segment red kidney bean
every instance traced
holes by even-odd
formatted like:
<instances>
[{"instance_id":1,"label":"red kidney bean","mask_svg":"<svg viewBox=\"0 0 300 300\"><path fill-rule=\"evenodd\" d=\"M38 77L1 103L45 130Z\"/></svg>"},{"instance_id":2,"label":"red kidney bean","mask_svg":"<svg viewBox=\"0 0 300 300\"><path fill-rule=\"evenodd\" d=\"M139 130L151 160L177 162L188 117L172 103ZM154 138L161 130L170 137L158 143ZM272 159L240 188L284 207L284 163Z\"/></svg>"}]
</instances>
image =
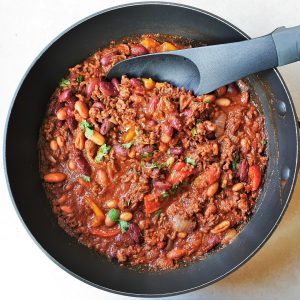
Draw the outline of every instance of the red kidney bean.
<instances>
[{"instance_id":1,"label":"red kidney bean","mask_svg":"<svg viewBox=\"0 0 300 300\"><path fill-rule=\"evenodd\" d=\"M135 242L131 235L129 231L129 228L125 233L119 234L115 237L115 241L119 244L122 244L122 246L128 247L128 246L136 244L135 243Z\"/></svg>"},{"instance_id":2,"label":"red kidney bean","mask_svg":"<svg viewBox=\"0 0 300 300\"><path fill-rule=\"evenodd\" d=\"M170 153L175 155L179 155L183 153L183 148L181 147L175 147L170 149Z\"/></svg>"},{"instance_id":3,"label":"red kidney bean","mask_svg":"<svg viewBox=\"0 0 300 300\"><path fill-rule=\"evenodd\" d=\"M155 181L154 180L153 185L157 190L161 190L162 191L171 189L172 185L168 182L160 181Z\"/></svg>"},{"instance_id":4,"label":"red kidney bean","mask_svg":"<svg viewBox=\"0 0 300 300\"><path fill-rule=\"evenodd\" d=\"M239 175L240 179L242 182L246 182L248 178L248 175L249 165L246 159L245 159L240 162L238 168L239 166Z\"/></svg>"},{"instance_id":5,"label":"red kidney bean","mask_svg":"<svg viewBox=\"0 0 300 300\"><path fill-rule=\"evenodd\" d=\"M115 88L119 93L120 90L120 86L119 82L117 78L113 78L111 81L111 82Z\"/></svg>"},{"instance_id":6,"label":"red kidney bean","mask_svg":"<svg viewBox=\"0 0 300 300\"><path fill-rule=\"evenodd\" d=\"M78 124L74 117L73 116L69 116L66 120L69 128L70 128L71 132L77 128L77 124Z\"/></svg>"},{"instance_id":7,"label":"red kidney bean","mask_svg":"<svg viewBox=\"0 0 300 300\"><path fill-rule=\"evenodd\" d=\"M153 115L157 109L157 106L159 102L159 98L157 96L153 96L155 97L152 97L149 101L147 108L147 114L149 115Z\"/></svg>"},{"instance_id":8,"label":"red kidney bean","mask_svg":"<svg viewBox=\"0 0 300 300\"><path fill-rule=\"evenodd\" d=\"M177 130L180 131L182 128L181 119L180 121L179 117L173 114L170 114L168 118L168 120L171 126Z\"/></svg>"},{"instance_id":9,"label":"red kidney bean","mask_svg":"<svg viewBox=\"0 0 300 300\"><path fill-rule=\"evenodd\" d=\"M221 240L220 236L216 235L212 235L208 237L207 242L207 246L205 247L205 251L209 251L210 250L221 241Z\"/></svg>"},{"instance_id":10,"label":"red kidney bean","mask_svg":"<svg viewBox=\"0 0 300 300\"><path fill-rule=\"evenodd\" d=\"M100 132L103 135L107 134L111 128L112 129L114 126L114 124L113 123L109 121L109 118L105 118L102 123L101 125Z\"/></svg>"},{"instance_id":11,"label":"red kidney bean","mask_svg":"<svg viewBox=\"0 0 300 300\"><path fill-rule=\"evenodd\" d=\"M113 148L115 152L118 156L127 157L128 153L127 149L125 149L122 145L118 144L115 144L113 147Z\"/></svg>"},{"instance_id":12,"label":"red kidney bean","mask_svg":"<svg viewBox=\"0 0 300 300\"><path fill-rule=\"evenodd\" d=\"M99 85L100 91L106 96L115 96L117 95L117 91L112 83L104 81L101 81Z\"/></svg>"},{"instance_id":13,"label":"red kidney bean","mask_svg":"<svg viewBox=\"0 0 300 300\"><path fill-rule=\"evenodd\" d=\"M166 123L163 123L161 126L162 132L170 136L172 136L174 131L170 124Z\"/></svg>"},{"instance_id":14,"label":"red kidney bean","mask_svg":"<svg viewBox=\"0 0 300 300\"><path fill-rule=\"evenodd\" d=\"M86 92L87 96L90 96L95 89L96 85L99 85L100 83L100 79L93 79L87 84L86 88Z\"/></svg>"},{"instance_id":15,"label":"red kidney bean","mask_svg":"<svg viewBox=\"0 0 300 300\"><path fill-rule=\"evenodd\" d=\"M131 85L135 88L137 88L141 86L143 84L136 78L131 78L130 81Z\"/></svg>"},{"instance_id":16,"label":"red kidney bean","mask_svg":"<svg viewBox=\"0 0 300 300\"><path fill-rule=\"evenodd\" d=\"M77 156L75 160L79 169L80 169L81 173L87 176L90 176L92 171L91 172L91 168L89 164L85 158L82 154L81 154Z\"/></svg>"},{"instance_id":17,"label":"red kidney bean","mask_svg":"<svg viewBox=\"0 0 300 300\"><path fill-rule=\"evenodd\" d=\"M161 174L160 175L160 170L159 168L156 168L152 169L150 176L152 179L157 179L159 178Z\"/></svg>"},{"instance_id":18,"label":"red kidney bean","mask_svg":"<svg viewBox=\"0 0 300 300\"><path fill-rule=\"evenodd\" d=\"M129 227L128 232L130 236L133 240L134 242L138 244L142 243L142 236L141 231L139 227L136 223L131 223Z\"/></svg>"},{"instance_id":19,"label":"red kidney bean","mask_svg":"<svg viewBox=\"0 0 300 300\"><path fill-rule=\"evenodd\" d=\"M151 128L155 126L157 124L156 121L152 120L149 120L145 125L146 128Z\"/></svg>"},{"instance_id":20,"label":"red kidney bean","mask_svg":"<svg viewBox=\"0 0 300 300\"><path fill-rule=\"evenodd\" d=\"M58 100L61 102L67 101L65 100L71 96L71 90L67 89L66 89L62 91L58 97Z\"/></svg>"},{"instance_id":21,"label":"red kidney bean","mask_svg":"<svg viewBox=\"0 0 300 300\"><path fill-rule=\"evenodd\" d=\"M234 96L238 94L238 91L234 84L229 84L227 89L227 93L232 96Z\"/></svg>"},{"instance_id":22,"label":"red kidney bean","mask_svg":"<svg viewBox=\"0 0 300 300\"><path fill-rule=\"evenodd\" d=\"M102 110L106 108L105 107L103 103L101 102L96 102L91 106Z\"/></svg>"},{"instance_id":23,"label":"red kidney bean","mask_svg":"<svg viewBox=\"0 0 300 300\"><path fill-rule=\"evenodd\" d=\"M133 56L137 56L144 55L149 53L148 51L143 45L139 44L133 44L135 45L131 45L131 55Z\"/></svg>"},{"instance_id":24,"label":"red kidney bean","mask_svg":"<svg viewBox=\"0 0 300 300\"><path fill-rule=\"evenodd\" d=\"M108 248L106 252L107 256L112 259L115 258L116 258L117 254L117 249L118 251L116 244L112 243Z\"/></svg>"},{"instance_id":25,"label":"red kidney bean","mask_svg":"<svg viewBox=\"0 0 300 300\"><path fill-rule=\"evenodd\" d=\"M100 61L102 66L107 66L112 63L113 54L111 53L110 53L106 55L101 58Z\"/></svg>"},{"instance_id":26,"label":"red kidney bean","mask_svg":"<svg viewBox=\"0 0 300 300\"><path fill-rule=\"evenodd\" d=\"M67 107L71 110L73 111L75 106L76 101L77 101L76 97L72 95L73 96L71 96L66 99Z\"/></svg>"},{"instance_id":27,"label":"red kidney bean","mask_svg":"<svg viewBox=\"0 0 300 300\"><path fill-rule=\"evenodd\" d=\"M189 109L185 109L181 114L181 116L185 119L187 119L193 116L193 112L194 114L193 110Z\"/></svg>"},{"instance_id":28,"label":"red kidney bean","mask_svg":"<svg viewBox=\"0 0 300 300\"><path fill-rule=\"evenodd\" d=\"M140 153L143 154L148 153L152 153L154 151L153 146L150 145L146 145L144 146L140 149Z\"/></svg>"}]
</instances>

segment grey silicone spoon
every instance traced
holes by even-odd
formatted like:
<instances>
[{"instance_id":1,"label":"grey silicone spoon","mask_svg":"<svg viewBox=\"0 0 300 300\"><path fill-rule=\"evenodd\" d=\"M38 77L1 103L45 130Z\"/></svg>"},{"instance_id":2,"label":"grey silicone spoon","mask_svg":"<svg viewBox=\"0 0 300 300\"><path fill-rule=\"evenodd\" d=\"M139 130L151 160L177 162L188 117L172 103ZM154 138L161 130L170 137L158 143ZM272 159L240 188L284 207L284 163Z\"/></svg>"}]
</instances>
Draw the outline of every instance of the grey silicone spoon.
<instances>
[{"instance_id":1,"label":"grey silicone spoon","mask_svg":"<svg viewBox=\"0 0 300 300\"><path fill-rule=\"evenodd\" d=\"M285 65L300 60L300 26L290 28L280 27L271 34L257 38L240 42L201 47L140 56L117 63L108 73L107 78L110 79L115 77L120 78L124 73L130 77L150 77L160 81L166 81L178 86L191 90L196 94L202 94L210 92L223 85L227 84L251 74L278 66Z\"/></svg>"}]
</instances>

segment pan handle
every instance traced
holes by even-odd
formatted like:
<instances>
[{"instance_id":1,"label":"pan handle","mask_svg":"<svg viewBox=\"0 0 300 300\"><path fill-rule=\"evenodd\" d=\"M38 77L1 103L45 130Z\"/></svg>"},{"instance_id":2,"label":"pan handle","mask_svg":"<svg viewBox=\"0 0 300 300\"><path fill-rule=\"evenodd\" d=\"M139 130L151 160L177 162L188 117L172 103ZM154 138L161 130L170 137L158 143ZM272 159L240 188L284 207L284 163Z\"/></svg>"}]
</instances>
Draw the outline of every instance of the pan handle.
<instances>
[{"instance_id":1,"label":"pan handle","mask_svg":"<svg viewBox=\"0 0 300 300\"><path fill-rule=\"evenodd\" d=\"M278 59L278 66L280 66L295 62L300 60L300 26L290 27L292 28L281 27L276 29L271 35L273 39L277 53Z\"/></svg>"}]
</instances>

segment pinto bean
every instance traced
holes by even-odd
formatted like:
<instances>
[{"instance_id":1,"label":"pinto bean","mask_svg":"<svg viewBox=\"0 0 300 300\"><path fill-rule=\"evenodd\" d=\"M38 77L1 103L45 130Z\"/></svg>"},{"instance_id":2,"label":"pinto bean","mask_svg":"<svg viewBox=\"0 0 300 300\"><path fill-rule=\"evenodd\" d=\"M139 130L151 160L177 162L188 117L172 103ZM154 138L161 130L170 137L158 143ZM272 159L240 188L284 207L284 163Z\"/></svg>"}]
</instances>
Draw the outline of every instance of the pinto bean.
<instances>
[{"instance_id":1,"label":"pinto bean","mask_svg":"<svg viewBox=\"0 0 300 300\"><path fill-rule=\"evenodd\" d=\"M77 156L75 160L79 169L83 175L90 176L92 171L90 166L86 159L85 158L82 154L81 154Z\"/></svg>"},{"instance_id":2,"label":"pinto bean","mask_svg":"<svg viewBox=\"0 0 300 300\"><path fill-rule=\"evenodd\" d=\"M115 222L111 220L108 214L107 213L105 220L105 224L107 227L111 227L111 226L115 225Z\"/></svg>"},{"instance_id":3,"label":"pinto bean","mask_svg":"<svg viewBox=\"0 0 300 300\"><path fill-rule=\"evenodd\" d=\"M58 149L58 145L56 141L57 140L51 140L50 145L51 150L56 151Z\"/></svg>"},{"instance_id":4,"label":"pinto bean","mask_svg":"<svg viewBox=\"0 0 300 300\"><path fill-rule=\"evenodd\" d=\"M110 118L105 118L102 123L101 125L100 132L103 135L107 134L114 126L114 123L110 122L109 119Z\"/></svg>"},{"instance_id":5,"label":"pinto bean","mask_svg":"<svg viewBox=\"0 0 300 300\"><path fill-rule=\"evenodd\" d=\"M45 175L44 177L44 181L50 183L58 183L64 181L66 178L66 174L58 172L53 172L55 173L50 173Z\"/></svg>"},{"instance_id":6,"label":"pinto bean","mask_svg":"<svg viewBox=\"0 0 300 300\"><path fill-rule=\"evenodd\" d=\"M216 104L219 106L224 107L228 107L231 103L230 99L226 98L219 98L216 100Z\"/></svg>"},{"instance_id":7,"label":"pinto bean","mask_svg":"<svg viewBox=\"0 0 300 300\"><path fill-rule=\"evenodd\" d=\"M131 45L131 55L133 56L137 56L144 55L149 53L148 51L143 45L139 44L135 44Z\"/></svg>"},{"instance_id":8,"label":"pinto bean","mask_svg":"<svg viewBox=\"0 0 300 300\"><path fill-rule=\"evenodd\" d=\"M117 91L112 83L104 81L101 81L99 85L99 88L101 92L102 92L104 96L115 96L117 95Z\"/></svg>"},{"instance_id":9,"label":"pinto bean","mask_svg":"<svg viewBox=\"0 0 300 300\"><path fill-rule=\"evenodd\" d=\"M177 260L184 256L186 252L185 251L184 249L176 248L174 249L173 249L167 253L167 257L170 259Z\"/></svg>"},{"instance_id":10,"label":"pinto bean","mask_svg":"<svg viewBox=\"0 0 300 300\"><path fill-rule=\"evenodd\" d=\"M89 116L89 111L87 105L82 101L77 101L75 104L75 110L77 110L79 114L82 118L87 119Z\"/></svg>"},{"instance_id":11,"label":"pinto bean","mask_svg":"<svg viewBox=\"0 0 300 300\"><path fill-rule=\"evenodd\" d=\"M105 187L109 184L109 180L106 172L104 169L99 169L96 174L96 175L95 179L97 183L103 187Z\"/></svg>"},{"instance_id":12,"label":"pinto bean","mask_svg":"<svg viewBox=\"0 0 300 300\"><path fill-rule=\"evenodd\" d=\"M64 147L65 143L64 138L61 136L57 136L56 140L59 147Z\"/></svg>"},{"instance_id":13,"label":"pinto bean","mask_svg":"<svg viewBox=\"0 0 300 300\"><path fill-rule=\"evenodd\" d=\"M92 135L89 135L85 134L85 137L90 140L96 144L100 146L104 144L105 143L105 139L102 134L101 135L98 131L94 130Z\"/></svg>"},{"instance_id":14,"label":"pinto bean","mask_svg":"<svg viewBox=\"0 0 300 300\"><path fill-rule=\"evenodd\" d=\"M222 241L223 246L224 245L229 244L232 240L237 234L237 231L233 228L231 229L229 229L226 233Z\"/></svg>"},{"instance_id":15,"label":"pinto bean","mask_svg":"<svg viewBox=\"0 0 300 300\"><path fill-rule=\"evenodd\" d=\"M132 213L130 212L122 212L120 215L120 219L124 221L130 221L133 217Z\"/></svg>"},{"instance_id":16,"label":"pinto bean","mask_svg":"<svg viewBox=\"0 0 300 300\"><path fill-rule=\"evenodd\" d=\"M211 232L212 233L214 234L222 232L226 230L230 227L231 223L230 225L230 221L226 220L225 220L221 222L212 229Z\"/></svg>"},{"instance_id":17,"label":"pinto bean","mask_svg":"<svg viewBox=\"0 0 300 300\"><path fill-rule=\"evenodd\" d=\"M208 187L207 192L207 196L210 197L214 196L216 193L218 189L219 185L219 184L220 183L216 182L212 184Z\"/></svg>"},{"instance_id":18,"label":"pinto bean","mask_svg":"<svg viewBox=\"0 0 300 300\"><path fill-rule=\"evenodd\" d=\"M83 150L84 149L85 141L85 136L83 131L79 131L76 136L74 143L75 143L75 147L80 150Z\"/></svg>"},{"instance_id":19,"label":"pinto bean","mask_svg":"<svg viewBox=\"0 0 300 300\"><path fill-rule=\"evenodd\" d=\"M75 164L74 160L69 160L68 165L69 169L71 170L75 170L76 168L76 162Z\"/></svg>"},{"instance_id":20,"label":"pinto bean","mask_svg":"<svg viewBox=\"0 0 300 300\"><path fill-rule=\"evenodd\" d=\"M66 120L67 116L67 112L66 108L62 108L58 110L56 114L58 120Z\"/></svg>"},{"instance_id":21,"label":"pinto bean","mask_svg":"<svg viewBox=\"0 0 300 300\"><path fill-rule=\"evenodd\" d=\"M241 183L236 183L234 186L233 184L232 191L236 192L241 190L244 186L243 183L239 182Z\"/></svg>"},{"instance_id":22,"label":"pinto bean","mask_svg":"<svg viewBox=\"0 0 300 300\"><path fill-rule=\"evenodd\" d=\"M215 213L217 210L217 208L215 204L210 204L206 209L204 214L206 218L207 217L208 217Z\"/></svg>"},{"instance_id":23,"label":"pinto bean","mask_svg":"<svg viewBox=\"0 0 300 300\"><path fill-rule=\"evenodd\" d=\"M118 204L116 200L110 200L106 202L107 207L110 208L117 208L118 206Z\"/></svg>"}]
</instances>

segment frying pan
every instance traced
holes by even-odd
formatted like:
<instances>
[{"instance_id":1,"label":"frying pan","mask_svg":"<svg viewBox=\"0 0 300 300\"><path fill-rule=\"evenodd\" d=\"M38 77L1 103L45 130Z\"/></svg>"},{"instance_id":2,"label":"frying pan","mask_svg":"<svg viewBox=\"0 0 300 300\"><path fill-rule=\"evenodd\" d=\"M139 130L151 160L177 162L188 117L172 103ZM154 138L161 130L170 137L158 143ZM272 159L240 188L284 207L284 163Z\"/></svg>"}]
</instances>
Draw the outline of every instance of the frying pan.
<instances>
[{"instance_id":1,"label":"frying pan","mask_svg":"<svg viewBox=\"0 0 300 300\"><path fill-rule=\"evenodd\" d=\"M160 33L178 35L194 40L212 44L240 41L249 38L246 34L226 21L207 12L188 6L163 2L147 2L123 5L99 12L81 21L68 29L46 47L29 68L16 91L11 107L6 127L6 138L4 142L4 162L9 190L17 212L21 220L31 236L44 252L58 265L77 278L96 287L116 293L134 296L167 296L186 292L207 286L224 277L239 267L259 250L275 229L287 207L295 185L298 168L298 133L296 113L289 93L278 71L274 69L250 76L249 80L260 99L259 109L265 116L265 122L268 139L268 154L269 160L264 183L257 201L256 211L239 235L231 244L217 252L211 254L205 259L175 270L156 272L141 272L122 267L115 262L108 261L105 257L82 245L68 235L59 227L43 188L39 174L37 144L39 129L46 111L47 103L59 80L64 76L67 69L81 61L98 49L104 47L112 40L117 40L127 36L146 33Z\"/></svg>"}]
</instances>

